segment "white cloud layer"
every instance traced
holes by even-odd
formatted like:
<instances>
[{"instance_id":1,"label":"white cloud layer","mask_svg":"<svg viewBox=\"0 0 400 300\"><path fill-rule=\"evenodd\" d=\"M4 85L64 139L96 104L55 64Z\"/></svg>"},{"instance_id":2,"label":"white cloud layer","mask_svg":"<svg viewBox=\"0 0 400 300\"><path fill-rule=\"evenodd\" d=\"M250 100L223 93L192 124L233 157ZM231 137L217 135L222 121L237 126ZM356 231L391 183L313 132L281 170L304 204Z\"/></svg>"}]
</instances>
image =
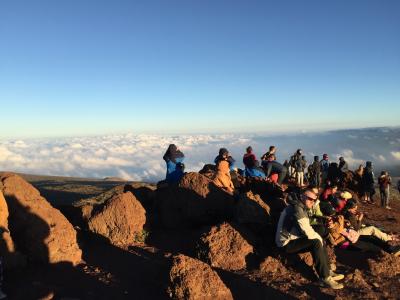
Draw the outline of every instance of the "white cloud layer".
<instances>
[{"instance_id":1,"label":"white cloud layer","mask_svg":"<svg viewBox=\"0 0 400 300\"><path fill-rule=\"evenodd\" d=\"M267 150L268 145L276 145L278 149L278 161L282 162L295 152L297 148L302 148L310 163L313 159L313 155L330 154L331 158L345 157L352 169L368 160L373 160L377 164L390 164L400 160L400 152L396 151L400 144L400 139L391 139L392 143L385 143L390 148L385 148L372 137L371 142L354 138L355 134L352 132L347 135L332 133L322 135L270 136L225 134L221 135L185 135L179 136L131 134L54 139L4 140L0 142L0 170L35 174L101 178L108 177L120 177L128 180L143 181L155 181L165 178L165 162L161 159L169 144L174 143L185 153L185 163L187 171L198 171L207 163L212 163L220 147L228 148L238 163L238 167L242 167L241 160L244 150L248 145L252 145L258 158Z\"/></svg>"}]
</instances>

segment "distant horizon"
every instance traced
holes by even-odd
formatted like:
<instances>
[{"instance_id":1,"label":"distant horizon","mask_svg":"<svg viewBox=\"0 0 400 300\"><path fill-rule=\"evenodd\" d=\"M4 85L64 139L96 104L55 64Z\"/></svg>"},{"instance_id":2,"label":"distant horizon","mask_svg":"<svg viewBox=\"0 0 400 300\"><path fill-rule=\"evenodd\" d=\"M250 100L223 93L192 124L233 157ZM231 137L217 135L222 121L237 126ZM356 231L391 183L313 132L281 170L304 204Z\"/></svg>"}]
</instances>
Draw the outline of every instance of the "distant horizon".
<instances>
[{"instance_id":1,"label":"distant horizon","mask_svg":"<svg viewBox=\"0 0 400 300\"><path fill-rule=\"evenodd\" d=\"M51 135L33 135L27 136L23 135L5 136L0 136L0 140L35 139L46 139L69 138L96 137L115 135L125 135L129 134L140 135L158 135L163 136L186 135L208 135L241 134L269 136L282 135L293 135L311 133L315 134L339 131L371 129L381 129L388 128L395 129L400 128L400 124L398 125L365 126L357 127L335 127L322 129L320 128L297 129L277 130L269 129L271 130L258 130L250 131L252 130L234 131L217 131L219 130L211 131L173 131L171 132L167 131L163 132L145 131L138 132L134 130L123 130L112 132L100 132L88 134L83 133L79 134Z\"/></svg>"},{"instance_id":2,"label":"distant horizon","mask_svg":"<svg viewBox=\"0 0 400 300\"><path fill-rule=\"evenodd\" d=\"M377 171L384 169L389 171L395 175L400 175L400 127L380 127L378 128L349 129L279 134L259 134L237 133L205 134L138 134L132 133L74 137L42 138L24 138L2 139L0 145L0 169L28 174L35 174L92 178L119 177L128 180L154 182L162 179L165 175L165 163L162 158L169 144L174 143L185 153L185 159L186 171L199 171L206 163L212 163L220 148L224 147L228 149L236 160L238 168L243 168L242 157L247 146L251 145L257 157L265 153L270 145L275 145L278 149L277 153L278 161L282 163L292 155L298 148L302 148L308 162L312 161L315 155L322 157L323 152L329 154L332 161L337 161L340 156L344 157L349 164L350 168L355 169L360 164L365 165L366 161L373 161Z\"/></svg>"}]
</instances>

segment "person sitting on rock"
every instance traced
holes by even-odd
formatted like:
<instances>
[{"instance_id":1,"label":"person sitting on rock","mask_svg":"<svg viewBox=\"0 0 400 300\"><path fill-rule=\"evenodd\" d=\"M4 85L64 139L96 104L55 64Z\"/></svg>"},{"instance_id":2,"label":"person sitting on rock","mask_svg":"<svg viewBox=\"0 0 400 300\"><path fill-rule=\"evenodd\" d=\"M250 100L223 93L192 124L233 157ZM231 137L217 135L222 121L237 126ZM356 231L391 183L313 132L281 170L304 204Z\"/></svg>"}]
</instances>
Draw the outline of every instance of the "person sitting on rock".
<instances>
[{"instance_id":1,"label":"person sitting on rock","mask_svg":"<svg viewBox=\"0 0 400 300\"><path fill-rule=\"evenodd\" d=\"M263 169L261 168L258 160L255 160L252 168L246 167L245 170L245 177L253 177L263 179L267 178L266 177L266 176Z\"/></svg>"},{"instance_id":2,"label":"person sitting on rock","mask_svg":"<svg viewBox=\"0 0 400 300\"><path fill-rule=\"evenodd\" d=\"M366 167L365 167L362 179L364 196L364 202L373 204L375 203L374 199L375 191L375 185L374 187L375 179L372 163L371 161L367 161L366 163Z\"/></svg>"},{"instance_id":3,"label":"person sitting on rock","mask_svg":"<svg viewBox=\"0 0 400 300\"><path fill-rule=\"evenodd\" d=\"M321 194L320 199L323 201L327 201L331 202L331 203L335 201L336 195L338 188L336 184L329 184L331 185L327 185Z\"/></svg>"},{"instance_id":4,"label":"person sitting on rock","mask_svg":"<svg viewBox=\"0 0 400 300\"><path fill-rule=\"evenodd\" d=\"M342 289L344 286L336 281L344 278L343 274L336 274L331 270L328 256L326 246L321 236L314 230L310 224L309 211L318 197L312 190L307 189L301 193L299 201L292 203L284 209L280 216L275 239L277 246L284 250L286 253L291 254L310 251L313 257L314 265L320 279L320 285L334 289Z\"/></svg>"},{"instance_id":5,"label":"person sitting on rock","mask_svg":"<svg viewBox=\"0 0 400 300\"><path fill-rule=\"evenodd\" d=\"M227 160L229 164L229 169L230 171L234 171L236 172L237 170L236 165L236 161L229 153L228 156ZM221 155L221 151L222 149L226 150L225 148L221 148L218 156L214 159L214 163L217 164L219 160Z\"/></svg>"},{"instance_id":6,"label":"person sitting on rock","mask_svg":"<svg viewBox=\"0 0 400 300\"><path fill-rule=\"evenodd\" d=\"M263 165L262 166L265 171L265 174L268 179L272 174L278 174L278 178L277 183L278 185L282 185L283 182L286 177L287 171L286 167L276 161L276 158L274 154L270 154L267 159L263 161Z\"/></svg>"},{"instance_id":7,"label":"person sitting on rock","mask_svg":"<svg viewBox=\"0 0 400 300\"><path fill-rule=\"evenodd\" d=\"M256 160L256 157L251 146L249 146L246 148L246 152L243 157L243 163L245 167L245 169L248 168L250 169L254 167L254 164Z\"/></svg>"},{"instance_id":8,"label":"person sitting on rock","mask_svg":"<svg viewBox=\"0 0 400 300\"><path fill-rule=\"evenodd\" d=\"M330 199L330 203L332 204L336 211L338 213L342 212L347 203L351 198L352 200L352 195L350 192L346 191L342 192L341 192L338 197L333 197Z\"/></svg>"},{"instance_id":9,"label":"person sitting on rock","mask_svg":"<svg viewBox=\"0 0 400 300\"><path fill-rule=\"evenodd\" d=\"M392 246L386 242L374 236L370 235L362 235L349 225L345 219L343 215L336 215L336 211L332 207L330 211L324 210L322 212L330 217L327 220L327 225L329 232L328 239L332 244L333 246L337 246L343 249L354 250L369 252L380 253L382 250L395 256L398 256L400 253L400 246Z\"/></svg>"},{"instance_id":10,"label":"person sitting on rock","mask_svg":"<svg viewBox=\"0 0 400 300\"><path fill-rule=\"evenodd\" d=\"M220 187L230 193L234 193L234 186L231 177L230 172L229 153L227 149L222 147L219 151L219 155L215 158L217 172L216 173L213 179L213 182L219 187Z\"/></svg>"},{"instance_id":11,"label":"person sitting on rock","mask_svg":"<svg viewBox=\"0 0 400 300\"><path fill-rule=\"evenodd\" d=\"M269 151L268 151L264 154L261 156L261 160L262 162L266 160L267 160L269 155L277 153L276 152L276 147L272 145L269 147Z\"/></svg>"},{"instance_id":12,"label":"person sitting on rock","mask_svg":"<svg viewBox=\"0 0 400 300\"><path fill-rule=\"evenodd\" d=\"M358 207L357 203L354 199L350 199L347 203L344 210L344 217L348 222L349 226L358 232L362 236L373 236L378 239L384 242L393 241L398 241L399 237L396 235L391 235L384 232L374 226L364 226L363 221L364 214L358 211Z\"/></svg>"},{"instance_id":13,"label":"person sitting on rock","mask_svg":"<svg viewBox=\"0 0 400 300\"><path fill-rule=\"evenodd\" d=\"M175 144L170 144L168 148L163 157L165 161L167 166L166 181L169 183L176 183L176 181L180 174L182 173L182 177L183 175L183 171L176 168L178 163L183 163L184 157L184 155L178 148Z\"/></svg>"}]
</instances>

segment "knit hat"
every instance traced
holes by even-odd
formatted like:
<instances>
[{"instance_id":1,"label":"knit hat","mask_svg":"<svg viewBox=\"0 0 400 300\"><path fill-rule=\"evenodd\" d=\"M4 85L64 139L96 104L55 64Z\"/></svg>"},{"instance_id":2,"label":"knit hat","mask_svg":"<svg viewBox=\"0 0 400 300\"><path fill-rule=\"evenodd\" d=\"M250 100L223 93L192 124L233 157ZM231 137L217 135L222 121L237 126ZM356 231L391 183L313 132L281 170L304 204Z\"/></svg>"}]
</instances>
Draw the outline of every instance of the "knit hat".
<instances>
[{"instance_id":1,"label":"knit hat","mask_svg":"<svg viewBox=\"0 0 400 300\"><path fill-rule=\"evenodd\" d=\"M340 195L340 198L348 200L348 199L352 199L352 194L350 192L344 191L346 192L342 192Z\"/></svg>"}]
</instances>

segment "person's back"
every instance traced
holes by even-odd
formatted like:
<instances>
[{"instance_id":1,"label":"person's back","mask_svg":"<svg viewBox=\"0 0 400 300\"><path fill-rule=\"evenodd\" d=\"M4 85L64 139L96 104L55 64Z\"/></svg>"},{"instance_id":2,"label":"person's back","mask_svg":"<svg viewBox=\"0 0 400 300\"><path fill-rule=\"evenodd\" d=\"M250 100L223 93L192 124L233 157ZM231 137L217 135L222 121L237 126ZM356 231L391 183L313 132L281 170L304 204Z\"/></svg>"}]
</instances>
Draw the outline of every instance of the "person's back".
<instances>
[{"instance_id":1,"label":"person's back","mask_svg":"<svg viewBox=\"0 0 400 300\"><path fill-rule=\"evenodd\" d=\"M227 149L223 148L221 148L217 157L215 161L216 161L216 169L217 171L213 179L213 182L218 186L222 188L231 193L234 191L234 186L231 178L230 171L229 153Z\"/></svg>"},{"instance_id":2,"label":"person's back","mask_svg":"<svg viewBox=\"0 0 400 300\"><path fill-rule=\"evenodd\" d=\"M256 159L256 157L252 151L253 151L252 147L250 145L248 148L247 146L246 152L243 157L243 164L244 164L246 168L252 168L254 167L254 163Z\"/></svg>"}]
</instances>

